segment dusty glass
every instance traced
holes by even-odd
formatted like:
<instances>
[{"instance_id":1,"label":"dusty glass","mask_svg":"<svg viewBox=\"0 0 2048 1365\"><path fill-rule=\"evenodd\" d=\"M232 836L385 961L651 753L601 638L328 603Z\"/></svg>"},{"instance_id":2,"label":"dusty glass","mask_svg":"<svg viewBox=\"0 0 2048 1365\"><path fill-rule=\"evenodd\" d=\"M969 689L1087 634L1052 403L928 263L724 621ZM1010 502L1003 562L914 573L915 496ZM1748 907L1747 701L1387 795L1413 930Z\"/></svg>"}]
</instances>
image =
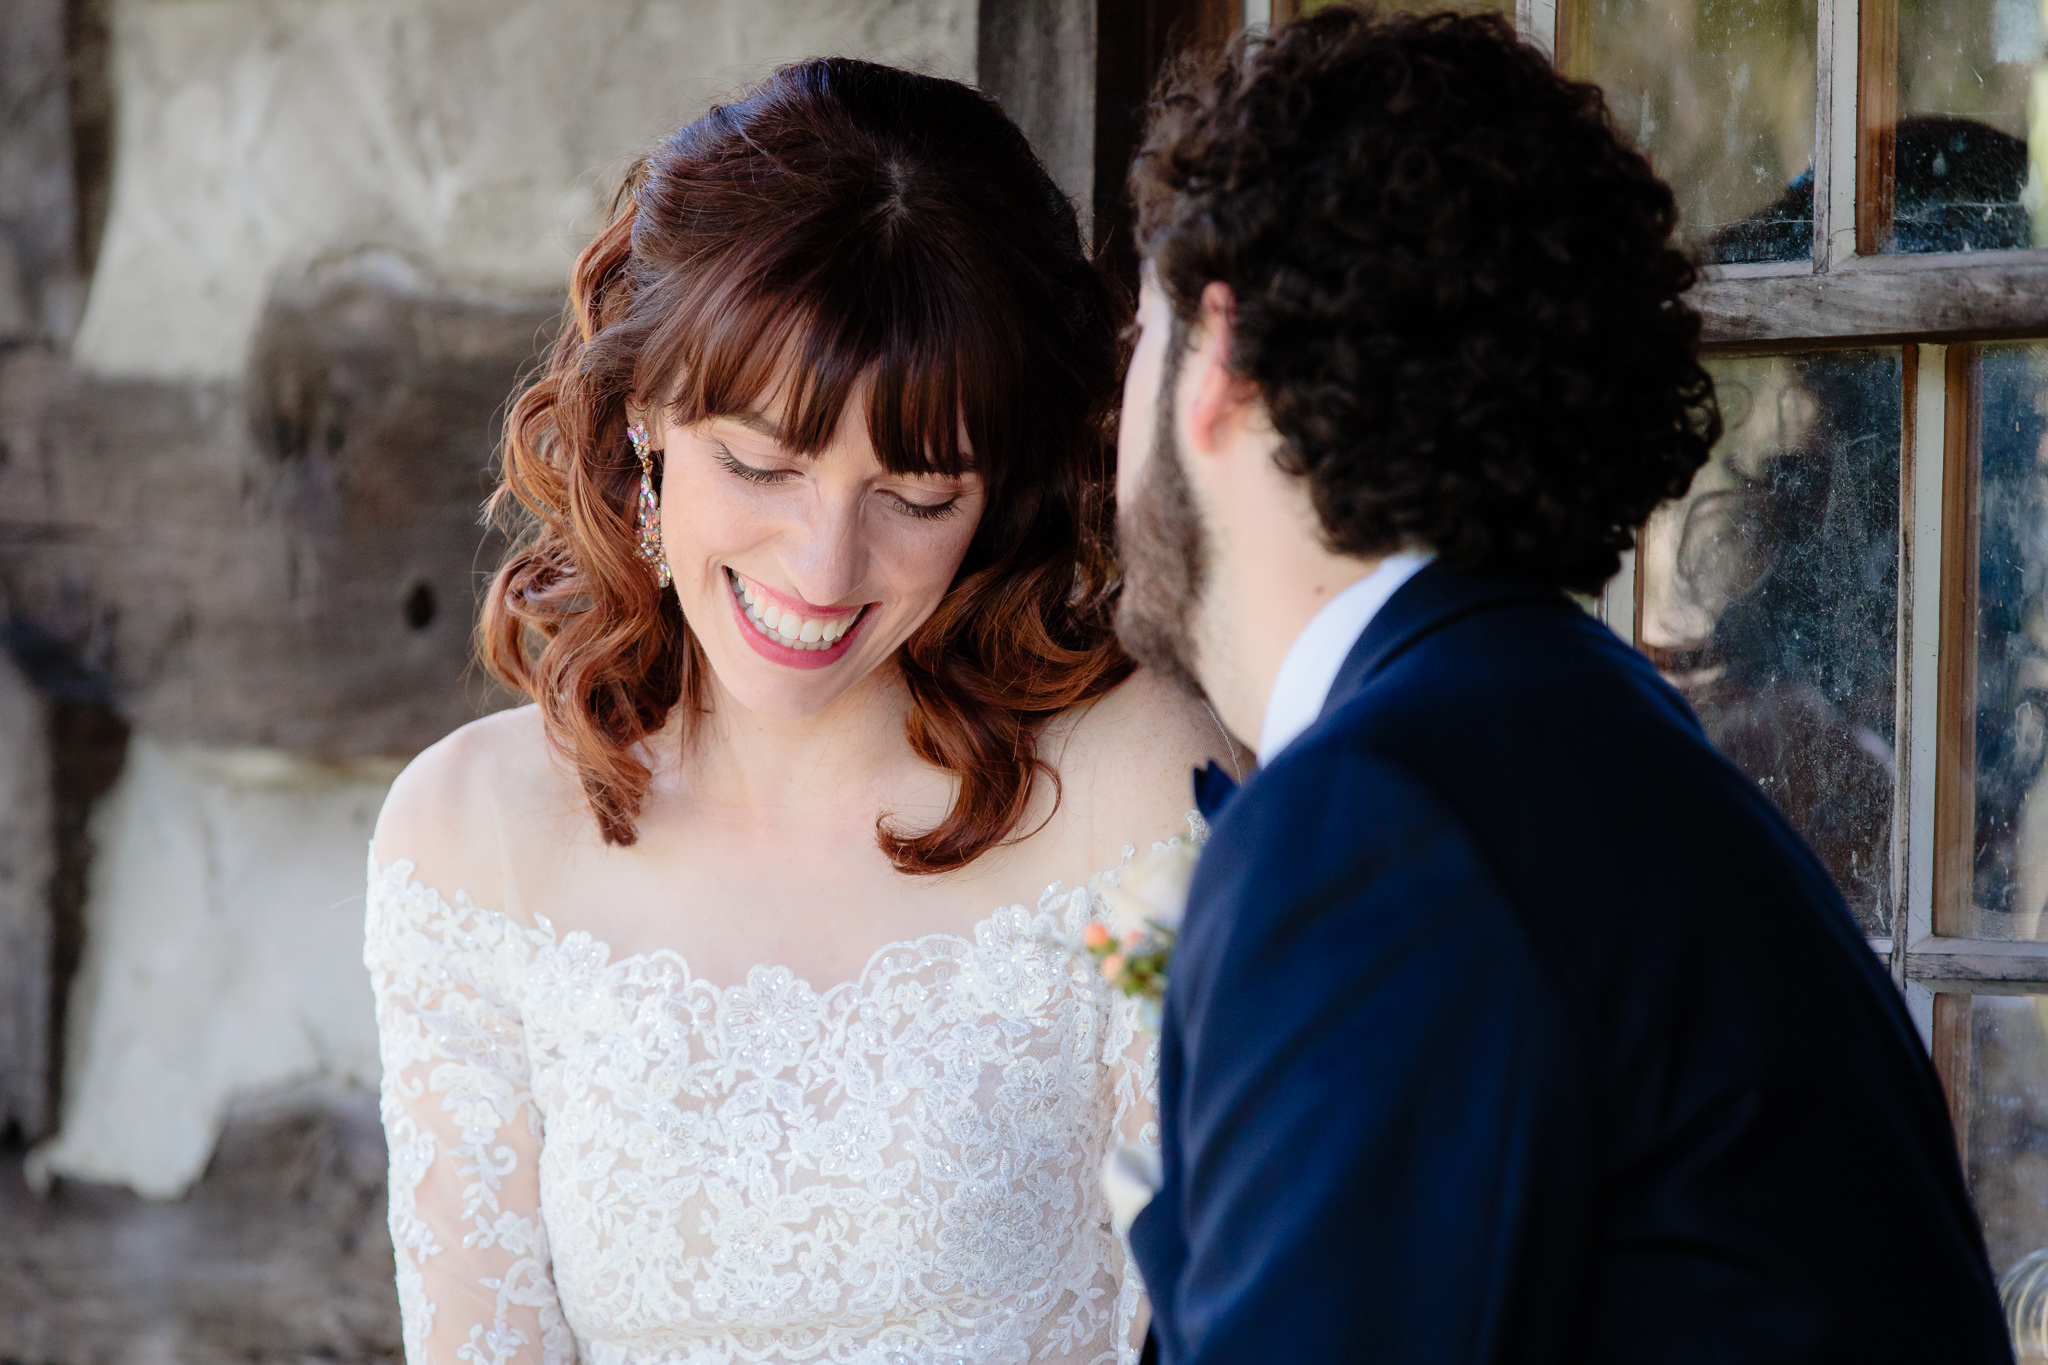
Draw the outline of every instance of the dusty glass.
<instances>
[{"instance_id":1,"label":"dusty glass","mask_svg":"<svg viewBox=\"0 0 2048 1365\"><path fill-rule=\"evenodd\" d=\"M2043 442L2048 439L2048 344L2021 343L1986 346L1978 355L1974 380L1975 454L1979 470L1977 537L1973 890L1975 933L1986 937L2032 939L2048 937L2048 720L2048 472L2043 465Z\"/></svg>"},{"instance_id":2,"label":"dusty glass","mask_svg":"<svg viewBox=\"0 0 2048 1365\"><path fill-rule=\"evenodd\" d=\"M1895 348L1712 360L1726 433L1684 497L1656 511L1645 528L1638 562L1643 602L1639 644L1692 703L1712 740L1773 800L1816 849L1867 931L1883 932L1889 924L1891 831L1896 775L1894 748L1901 436L1901 352Z\"/></svg>"},{"instance_id":3,"label":"dusty glass","mask_svg":"<svg viewBox=\"0 0 2048 1365\"><path fill-rule=\"evenodd\" d=\"M1679 198L1681 236L1710 263L1801 261L1812 255L1817 0L1567 0L1559 5L1559 53L1567 71L1603 86L1619 127L1648 155Z\"/></svg>"},{"instance_id":4,"label":"dusty glass","mask_svg":"<svg viewBox=\"0 0 2048 1365\"><path fill-rule=\"evenodd\" d=\"M2043 80L2042 0L1897 0L1896 120L1892 130L1888 188L1865 182L1859 193L1888 195L1891 205L1889 232L1879 227L1881 249L1909 253L2018 248L2040 245L2040 176L2028 153L2035 85ZM1885 22L1885 6L1873 9L1872 22Z\"/></svg>"},{"instance_id":5,"label":"dusty glass","mask_svg":"<svg viewBox=\"0 0 2048 1365\"><path fill-rule=\"evenodd\" d=\"M1962 1067L1959 1146L1963 1149L1970 1192L1979 1216L2022 1362L2048 1360L2048 996L1977 996L1968 998L1967 1067Z\"/></svg>"},{"instance_id":6,"label":"dusty glass","mask_svg":"<svg viewBox=\"0 0 2048 1365\"><path fill-rule=\"evenodd\" d=\"M1386 12L1408 12L1431 13L1449 8L1470 12L1499 12L1512 20L1516 14L1513 0L1382 0L1376 8ZM1341 3L1350 3L1354 0L1301 0L1298 13L1308 14Z\"/></svg>"}]
</instances>

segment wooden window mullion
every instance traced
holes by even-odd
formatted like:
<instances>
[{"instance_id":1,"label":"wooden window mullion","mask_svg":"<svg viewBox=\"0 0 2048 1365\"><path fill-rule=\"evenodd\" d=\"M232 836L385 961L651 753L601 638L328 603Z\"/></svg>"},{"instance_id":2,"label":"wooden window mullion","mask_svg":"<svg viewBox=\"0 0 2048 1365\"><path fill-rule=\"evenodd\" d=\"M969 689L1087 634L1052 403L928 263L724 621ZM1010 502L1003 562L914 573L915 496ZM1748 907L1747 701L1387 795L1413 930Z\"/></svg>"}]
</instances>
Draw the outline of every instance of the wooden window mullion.
<instances>
[{"instance_id":1,"label":"wooden window mullion","mask_svg":"<svg viewBox=\"0 0 2048 1365\"><path fill-rule=\"evenodd\" d=\"M1857 252L1868 257L1883 253L1891 243L1896 177L1895 135L1898 107L1898 55L1899 33L1897 0L1860 0L1858 84L1858 179L1855 217Z\"/></svg>"},{"instance_id":2,"label":"wooden window mullion","mask_svg":"<svg viewBox=\"0 0 2048 1365\"><path fill-rule=\"evenodd\" d=\"M1979 531L1978 462L1973 419L1972 348L1958 346L1949 349L1946 365L1944 451L1939 708L1941 723L1936 756L1933 927L1937 937L1974 938L1977 930L1974 896L1977 603Z\"/></svg>"},{"instance_id":3,"label":"wooden window mullion","mask_svg":"<svg viewBox=\"0 0 2048 1365\"><path fill-rule=\"evenodd\" d=\"M1972 999L1969 995L1945 994L1936 997L1934 1003L1932 1056L1946 1096L1959 1155L1968 1175L1971 1062L1971 1027Z\"/></svg>"},{"instance_id":4,"label":"wooden window mullion","mask_svg":"<svg viewBox=\"0 0 2048 1365\"><path fill-rule=\"evenodd\" d=\"M1931 343L1907 348L1904 418L1906 445L1902 458L1898 717L1895 723L1901 842L1894 850L1893 975L1902 984L1908 976L1906 954L1913 945L1932 936L1937 758L1941 729L1939 661L1942 598L1944 445L1947 428L1947 347Z\"/></svg>"},{"instance_id":5,"label":"wooden window mullion","mask_svg":"<svg viewBox=\"0 0 2048 1365\"><path fill-rule=\"evenodd\" d=\"M1814 234L1812 270L1823 274L1853 256L1856 248L1856 170L1859 156L1858 99L1860 66L1861 0L1818 0L1819 31L1817 44L1816 127L1814 162Z\"/></svg>"}]
</instances>

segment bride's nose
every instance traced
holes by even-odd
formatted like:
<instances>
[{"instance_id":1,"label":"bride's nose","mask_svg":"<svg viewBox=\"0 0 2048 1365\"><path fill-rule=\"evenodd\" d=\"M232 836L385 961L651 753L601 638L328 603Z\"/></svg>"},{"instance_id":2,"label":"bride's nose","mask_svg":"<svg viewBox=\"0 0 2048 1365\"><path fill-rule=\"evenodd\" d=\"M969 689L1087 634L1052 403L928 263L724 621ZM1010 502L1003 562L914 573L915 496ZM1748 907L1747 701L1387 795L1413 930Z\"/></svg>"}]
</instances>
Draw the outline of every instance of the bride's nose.
<instances>
[{"instance_id":1,"label":"bride's nose","mask_svg":"<svg viewBox=\"0 0 2048 1365\"><path fill-rule=\"evenodd\" d=\"M790 587L808 602L818 606L838 606L858 588L867 573L867 549L859 496L827 496L812 503L807 515L791 528L780 551L782 562Z\"/></svg>"}]
</instances>

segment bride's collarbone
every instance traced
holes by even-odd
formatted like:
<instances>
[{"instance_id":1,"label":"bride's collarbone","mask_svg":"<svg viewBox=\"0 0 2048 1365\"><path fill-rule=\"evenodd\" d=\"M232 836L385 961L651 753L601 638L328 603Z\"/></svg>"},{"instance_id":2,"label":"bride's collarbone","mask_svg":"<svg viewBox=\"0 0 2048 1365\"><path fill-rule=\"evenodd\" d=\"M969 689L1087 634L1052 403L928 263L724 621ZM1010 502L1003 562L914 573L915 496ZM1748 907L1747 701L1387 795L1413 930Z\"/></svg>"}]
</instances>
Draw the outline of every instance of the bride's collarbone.
<instances>
[{"instance_id":1,"label":"bride's collarbone","mask_svg":"<svg viewBox=\"0 0 2048 1365\"><path fill-rule=\"evenodd\" d=\"M536 922L543 916L556 939L581 932L605 947L611 962L673 954L695 978L723 986L743 982L754 966L783 967L817 988L857 978L879 948L940 935L968 938L995 912L1013 905L1035 907L1048 887L1078 885L1097 872L1056 819L1018 843L993 849L959 870L938 874L907 874L892 867L872 829L743 828L729 821L671 821L649 830L631 847L587 846L568 858L535 857L516 918Z\"/></svg>"}]
</instances>

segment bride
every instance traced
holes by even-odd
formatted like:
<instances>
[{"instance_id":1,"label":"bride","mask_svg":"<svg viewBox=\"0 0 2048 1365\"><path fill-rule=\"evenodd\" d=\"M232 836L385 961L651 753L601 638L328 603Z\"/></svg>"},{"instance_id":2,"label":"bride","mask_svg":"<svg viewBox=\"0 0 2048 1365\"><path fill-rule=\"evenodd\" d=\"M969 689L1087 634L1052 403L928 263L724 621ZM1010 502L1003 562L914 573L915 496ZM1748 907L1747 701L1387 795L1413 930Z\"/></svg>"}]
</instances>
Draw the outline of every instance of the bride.
<instances>
[{"instance_id":1,"label":"bride","mask_svg":"<svg viewBox=\"0 0 2048 1365\"><path fill-rule=\"evenodd\" d=\"M498 501L527 527L489 592L479 639L487 665L534 703L466 726L418 758L391 791L372 847L366 954L377 992L399 1286L409 1362L1096 1362L1134 1359L1143 1306L1096 1185L1104 1150L1149 1124L1146 1067L1130 1011L1071 950L1104 881L1138 849L1190 832L1188 772L1226 744L1210 717L1130 665L1112 639L1107 493L1121 305L1082 252L1074 213L995 105L959 84L848 60L793 65L666 139L630 176L616 217L577 260L563 336L509 415Z\"/></svg>"}]
</instances>

